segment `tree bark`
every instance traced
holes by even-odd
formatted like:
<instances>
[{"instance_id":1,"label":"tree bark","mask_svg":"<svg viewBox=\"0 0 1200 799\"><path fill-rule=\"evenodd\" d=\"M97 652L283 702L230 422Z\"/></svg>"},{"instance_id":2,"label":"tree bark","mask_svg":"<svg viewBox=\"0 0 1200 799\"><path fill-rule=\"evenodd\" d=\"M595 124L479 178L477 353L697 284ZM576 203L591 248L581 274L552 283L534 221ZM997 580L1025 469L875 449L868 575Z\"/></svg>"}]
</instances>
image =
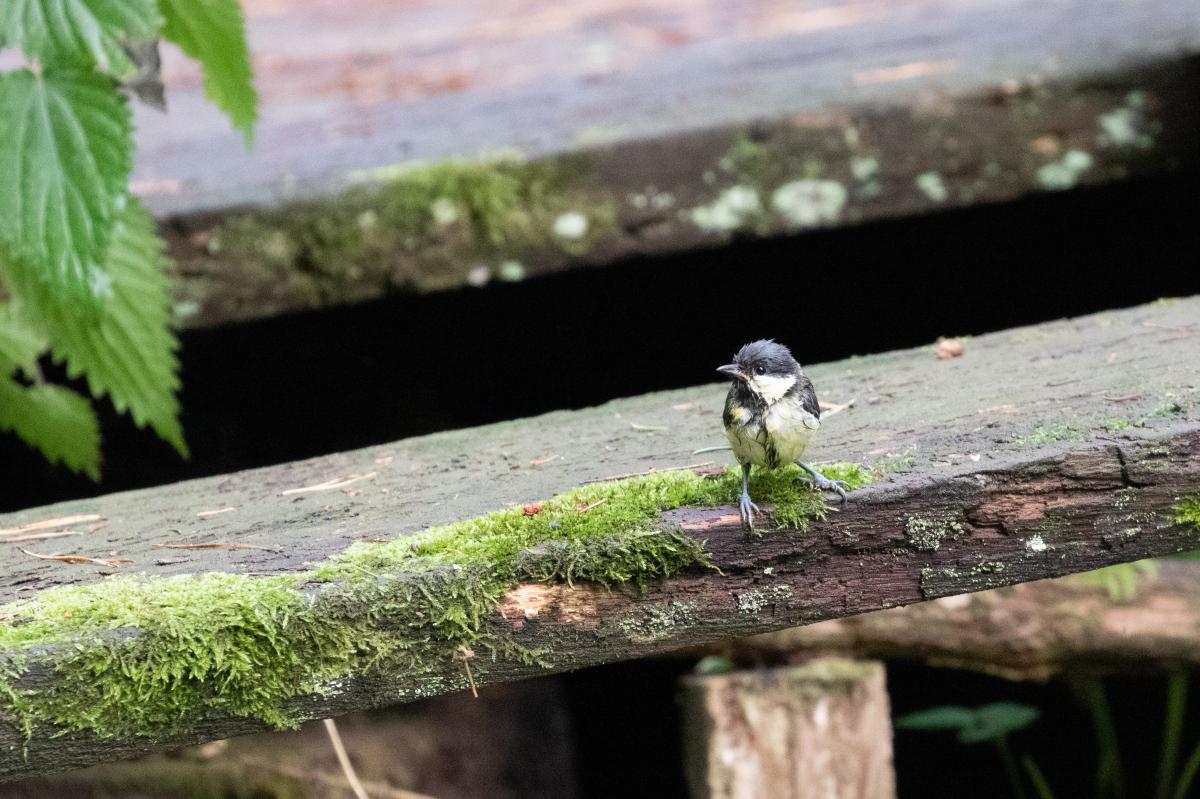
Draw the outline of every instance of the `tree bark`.
<instances>
[{"instance_id":1,"label":"tree bark","mask_svg":"<svg viewBox=\"0 0 1200 799\"><path fill-rule=\"evenodd\" d=\"M1200 563L1167 560L1125 576L1136 583L1136 593L1126 598L1113 597L1099 581L1070 577L1027 583L993 591L953 596L919 604L837 619L720 644L703 651L728 656L740 663L776 663L807 659L817 654L838 654L852 657L917 660L933 666L968 669L1016 680L1045 680L1065 672L1142 673L1149 669L1167 670L1180 665L1200 665Z\"/></svg>"},{"instance_id":2,"label":"tree bark","mask_svg":"<svg viewBox=\"0 0 1200 799\"><path fill-rule=\"evenodd\" d=\"M894 799L896 792L892 758L892 732L884 669L881 663L824 658L798 666L714 676L687 676L683 682L684 754L691 799Z\"/></svg>"}]
</instances>

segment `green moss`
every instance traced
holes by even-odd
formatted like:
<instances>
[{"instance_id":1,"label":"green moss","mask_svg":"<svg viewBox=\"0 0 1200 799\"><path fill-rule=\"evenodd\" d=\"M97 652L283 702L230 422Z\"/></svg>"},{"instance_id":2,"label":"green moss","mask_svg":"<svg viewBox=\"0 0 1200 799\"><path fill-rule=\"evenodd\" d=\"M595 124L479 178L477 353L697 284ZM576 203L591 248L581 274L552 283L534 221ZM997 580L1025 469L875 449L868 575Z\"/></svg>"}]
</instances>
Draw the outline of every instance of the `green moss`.
<instances>
[{"instance_id":1,"label":"green moss","mask_svg":"<svg viewBox=\"0 0 1200 799\"><path fill-rule=\"evenodd\" d=\"M889 453L874 464L873 473L879 477L894 473L907 471L911 470L915 462L915 456L910 450L903 453Z\"/></svg>"},{"instance_id":2,"label":"green moss","mask_svg":"<svg viewBox=\"0 0 1200 799\"><path fill-rule=\"evenodd\" d=\"M533 506L510 508L384 543L359 544L301 574L263 577L217 574L152 579L123 575L88 585L59 587L0 608L0 705L30 733L44 725L91 732L99 737L167 735L206 711L258 719L280 728L299 721L288 701L305 694L339 692L346 677L376 674L393 681L405 695L423 695L463 686L445 684L447 669L465 650L532 664L554 654L522 650L496 621L496 608L505 593L523 581L642 585L709 562L702 543L662 526L660 512L678 507L732 505L740 492L740 475L729 469L714 480L683 470L580 487ZM773 506L777 523L800 529L826 513L824 499L802 486L799 468L756 473L751 488L758 503ZM824 472L857 488L870 480L861 467L835 464ZM472 661L476 673L487 673L487 659ZM33 678L50 666L56 673Z\"/></svg>"},{"instance_id":3,"label":"green moss","mask_svg":"<svg viewBox=\"0 0 1200 799\"><path fill-rule=\"evenodd\" d=\"M1110 432L1118 432L1131 429L1139 425L1137 423L1122 419L1109 419L1101 422L1101 426Z\"/></svg>"},{"instance_id":4,"label":"green moss","mask_svg":"<svg viewBox=\"0 0 1200 799\"><path fill-rule=\"evenodd\" d=\"M1049 427L1039 426L1030 434L1026 436L1020 436L1015 439L1015 443L1022 446L1026 445L1035 447L1058 441L1077 439L1081 432L1067 424L1058 424Z\"/></svg>"},{"instance_id":5,"label":"green moss","mask_svg":"<svg viewBox=\"0 0 1200 799\"><path fill-rule=\"evenodd\" d=\"M578 158L562 158L532 163L512 159L473 163L453 162L404 164L350 176L359 183L333 198L291 204L279 210L242 214L229 218L209 236L208 249L246 274L274 276L291 295L311 294L313 304L354 297L354 292L375 291L380 284L434 289L463 284L474 264L509 262L532 247L564 247L573 252L587 248L589 240L610 230L615 214L610 203L584 193L579 177L588 167ZM587 240L563 242L554 237L555 221L578 207L588 208Z\"/></svg>"},{"instance_id":6,"label":"green moss","mask_svg":"<svg viewBox=\"0 0 1200 799\"><path fill-rule=\"evenodd\" d=\"M1200 530L1200 494L1187 496L1171 507L1175 524L1190 525Z\"/></svg>"}]
</instances>

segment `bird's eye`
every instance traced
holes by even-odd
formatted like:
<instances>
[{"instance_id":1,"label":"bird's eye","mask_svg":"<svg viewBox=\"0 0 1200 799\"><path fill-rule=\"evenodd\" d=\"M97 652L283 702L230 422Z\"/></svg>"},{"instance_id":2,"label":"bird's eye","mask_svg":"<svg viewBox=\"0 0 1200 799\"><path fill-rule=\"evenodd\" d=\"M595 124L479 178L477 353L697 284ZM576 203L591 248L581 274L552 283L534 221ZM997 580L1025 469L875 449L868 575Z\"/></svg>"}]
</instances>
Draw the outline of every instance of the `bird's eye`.
<instances>
[{"instance_id":1,"label":"bird's eye","mask_svg":"<svg viewBox=\"0 0 1200 799\"><path fill-rule=\"evenodd\" d=\"M758 375L764 375L766 371L765 366L759 365L754 368L755 373Z\"/></svg>"}]
</instances>

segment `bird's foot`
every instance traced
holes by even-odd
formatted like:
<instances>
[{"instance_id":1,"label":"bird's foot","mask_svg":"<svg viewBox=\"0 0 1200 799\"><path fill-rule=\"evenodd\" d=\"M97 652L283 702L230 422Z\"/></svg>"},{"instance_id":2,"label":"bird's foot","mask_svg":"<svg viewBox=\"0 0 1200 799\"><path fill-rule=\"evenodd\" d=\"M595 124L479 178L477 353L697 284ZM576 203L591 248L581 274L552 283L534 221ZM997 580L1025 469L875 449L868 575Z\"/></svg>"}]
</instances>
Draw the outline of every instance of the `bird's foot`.
<instances>
[{"instance_id":1,"label":"bird's foot","mask_svg":"<svg viewBox=\"0 0 1200 799\"><path fill-rule=\"evenodd\" d=\"M747 529L753 531L753 522L754 514L760 512L759 508L751 499L748 493L743 493L740 498L739 508L742 522Z\"/></svg>"},{"instance_id":2,"label":"bird's foot","mask_svg":"<svg viewBox=\"0 0 1200 799\"><path fill-rule=\"evenodd\" d=\"M827 478L819 472L813 470L810 477L801 478L802 481L814 489L823 493L832 493L838 495L840 503L845 503L847 495L847 482L839 480L834 480Z\"/></svg>"}]
</instances>

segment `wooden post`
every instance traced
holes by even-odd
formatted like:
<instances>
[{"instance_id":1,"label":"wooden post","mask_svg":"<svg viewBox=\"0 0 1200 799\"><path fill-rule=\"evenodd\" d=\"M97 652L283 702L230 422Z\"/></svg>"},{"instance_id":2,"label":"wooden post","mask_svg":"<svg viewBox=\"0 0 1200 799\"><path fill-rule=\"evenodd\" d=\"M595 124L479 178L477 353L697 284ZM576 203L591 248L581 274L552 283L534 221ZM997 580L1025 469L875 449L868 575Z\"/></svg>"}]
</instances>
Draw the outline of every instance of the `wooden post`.
<instances>
[{"instance_id":1,"label":"wooden post","mask_svg":"<svg viewBox=\"0 0 1200 799\"><path fill-rule=\"evenodd\" d=\"M709 676L690 676L684 679L683 704L685 770L692 799L890 799L895 796L890 713L883 666L877 662L822 658L801 666Z\"/></svg>"}]
</instances>

